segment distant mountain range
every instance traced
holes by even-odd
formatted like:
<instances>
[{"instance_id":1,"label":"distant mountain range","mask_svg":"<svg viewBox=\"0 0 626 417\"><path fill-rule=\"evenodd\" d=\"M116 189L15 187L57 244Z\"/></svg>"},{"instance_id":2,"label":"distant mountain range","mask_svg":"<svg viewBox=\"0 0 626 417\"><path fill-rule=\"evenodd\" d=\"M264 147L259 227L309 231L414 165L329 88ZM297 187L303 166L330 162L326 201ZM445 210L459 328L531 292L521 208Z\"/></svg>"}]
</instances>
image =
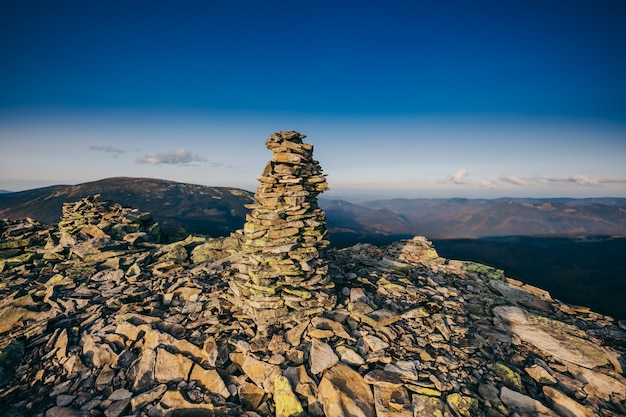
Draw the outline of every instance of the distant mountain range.
<instances>
[{"instance_id":1,"label":"distant mountain range","mask_svg":"<svg viewBox=\"0 0 626 417\"><path fill-rule=\"evenodd\" d=\"M543 236L626 235L626 198L605 198L573 199L563 198L545 199L527 198L467 199L451 198L453 199L394 199L355 204L340 200L324 201L320 203L327 213L329 225L333 228L358 233L369 233L423 235L433 239L449 239L520 235L525 236Z\"/></svg>"},{"instance_id":2,"label":"distant mountain range","mask_svg":"<svg viewBox=\"0 0 626 417\"><path fill-rule=\"evenodd\" d=\"M559 198L547 199L525 198L475 199L390 199L357 204L342 200L328 200L321 198L318 203L326 212L331 238L336 246L344 246L360 242L387 243L399 237L423 235L431 239L450 239L504 236L590 236L595 235L626 236L626 198L599 198L581 199ZM0 218L13 218L31 217L46 223L56 223L60 217L62 204L100 193L103 198L150 212L169 234L191 233L222 236L243 226L248 210L243 205L253 201L253 193L238 188L212 187L145 178L116 177L72 186L60 185L19 192L0 194Z\"/></svg>"}]
</instances>

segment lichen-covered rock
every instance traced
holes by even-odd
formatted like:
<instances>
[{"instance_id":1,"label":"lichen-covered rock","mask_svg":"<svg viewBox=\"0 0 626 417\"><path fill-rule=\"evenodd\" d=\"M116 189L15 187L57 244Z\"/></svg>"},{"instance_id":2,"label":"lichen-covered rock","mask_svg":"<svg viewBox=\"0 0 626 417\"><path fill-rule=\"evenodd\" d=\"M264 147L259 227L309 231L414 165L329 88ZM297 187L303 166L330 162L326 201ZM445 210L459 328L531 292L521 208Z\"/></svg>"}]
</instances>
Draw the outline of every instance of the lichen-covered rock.
<instances>
[{"instance_id":1,"label":"lichen-covered rock","mask_svg":"<svg viewBox=\"0 0 626 417\"><path fill-rule=\"evenodd\" d=\"M253 317L262 334L268 326L291 320L298 320L305 316L319 313L333 307L335 298L325 293L333 286L323 254L328 245L325 214L318 206L317 195L327 189L327 184L318 162L313 159L313 146L303 142L304 135L294 132L284 132L273 133L266 142L266 147L273 152L272 161L268 162L259 180L261 184L255 195L256 203L246 206L252 210L246 218L242 248L244 256L232 265L235 269L231 283L233 295L232 301Z\"/></svg>"},{"instance_id":2,"label":"lichen-covered rock","mask_svg":"<svg viewBox=\"0 0 626 417\"><path fill-rule=\"evenodd\" d=\"M281 375L277 375L274 380L274 399L276 410L276 417L298 417L304 414L304 410L300 402L294 393L288 379Z\"/></svg>"}]
</instances>

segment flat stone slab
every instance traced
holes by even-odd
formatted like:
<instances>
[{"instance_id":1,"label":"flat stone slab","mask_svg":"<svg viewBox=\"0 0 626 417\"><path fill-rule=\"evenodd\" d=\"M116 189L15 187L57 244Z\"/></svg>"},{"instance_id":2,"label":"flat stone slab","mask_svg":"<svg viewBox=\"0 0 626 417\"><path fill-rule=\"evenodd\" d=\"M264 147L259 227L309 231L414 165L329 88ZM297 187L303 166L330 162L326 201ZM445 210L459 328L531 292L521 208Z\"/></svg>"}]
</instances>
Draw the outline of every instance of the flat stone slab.
<instances>
[{"instance_id":1,"label":"flat stone slab","mask_svg":"<svg viewBox=\"0 0 626 417\"><path fill-rule=\"evenodd\" d=\"M521 339L541 350L562 360L576 364L583 367L591 369L597 366L603 366L609 362L608 356L603 349L575 334L580 332L577 328L553 319L529 313L522 308L511 306L498 306L493 309L495 318L501 325L515 334Z\"/></svg>"}]
</instances>

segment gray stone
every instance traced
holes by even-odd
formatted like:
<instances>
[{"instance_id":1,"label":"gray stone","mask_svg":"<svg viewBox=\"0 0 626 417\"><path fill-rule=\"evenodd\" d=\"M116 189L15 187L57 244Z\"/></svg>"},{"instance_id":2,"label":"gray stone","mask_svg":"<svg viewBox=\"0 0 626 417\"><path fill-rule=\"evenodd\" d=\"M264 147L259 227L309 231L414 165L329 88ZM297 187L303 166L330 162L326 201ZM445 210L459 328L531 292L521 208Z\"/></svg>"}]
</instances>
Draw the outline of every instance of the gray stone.
<instances>
[{"instance_id":1,"label":"gray stone","mask_svg":"<svg viewBox=\"0 0 626 417\"><path fill-rule=\"evenodd\" d=\"M119 417L128 407L130 403L130 399L126 398L118 401L113 402L104 412L106 417Z\"/></svg>"},{"instance_id":2,"label":"gray stone","mask_svg":"<svg viewBox=\"0 0 626 417\"><path fill-rule=\"evenodd\" d=\"M414 417L431 416L445 416L447 417L451 415L447 410L445 403L440 399L435 397L416 394L412 394L413 414Z\"/></svg>"},{"instance_id":3,"label":"gray stone","mask_svg":"<svg viewBox=\"0 0 626 417\"><path fill-rule=\"evenodd\" d=\"M172 410L185 410L186 415L220 415L220 408L212 405L213 404L198 404L192 403L185 399L183 395L180 391L166 391L162 398L155 407L151 408L148 414L151 417L167 417L172 416Z\"/></svg>"},{"instance_id":4,"label":"gray stone","mask_svg":"<svg viewBox=\"0 0 626 417\"><path fill-rule=\"evenodd\" d=\"M86 417L91 416L89 412L71 409L71 408L55 406L47 410L44 417Z\"/></svg>"},{"instance_id":5,"label":"gray stone","mask_svg":"<svg viewBox=\"0 0 626 417\"><path fill-rule=\"evenodd\" d=\"M333 366L339 361L338 357L330 346L326 343L317 339L313 339L310 350L310 369L312 374L316 375Z\"/></svg>"},{"instance_id":6,"label":"gray stone","mask_svg":"<svg viewBox=\"0 0 626 417\"><path fill-rule=\"evenodd\" d=\"M550 384L552 385L557 383L556 379L545 369L543 367L536 364L532 364L534 365L525 368L526 373L532 378L536 381L541 384Z\"/></svg>"},{"instance_id":7,"label":"gray stone","mask_svg":"<svg viewBox=\"0 0 626 417\"><path fill-rule=\"evenodd\" d=\"M145 348L141 353L138 360L131 371L134 376L133 381L132 390L135 392L142 392L152 388L155 384L155 368L157 355L155 351L149 348Z\"/></svg>"},{"instance_id":8,"label":"gray stone","mask_svg":"<svg viewBox=\"0 0 626 417\"><path fill-rule=\"evenodd\" d=\"M111 393L111 394L108 398L108 400L113 401L117 401L127 399L132 397L132 393L128 390L124 388L119 388Z\"/></svg>"},{"instance_id":9,"label":"gray stone","mask_svg":"<svg viewBox=\"0 0 626 417\"><path fill-rule=\"evenodd\" d=\"M72 402L76 397L75 395L68 395L62 394L57 396L56 401L56 405L59 407L65 407L71 404Z\"/></svg>"},{"instance_id":10,"label":"gray stone","mask_svg":"<svg viewBox=\"0 0 626 417\"><path fill-rule=\"evenodd\" d=\"M390 372L397 374L401 379L408 381L414 381L418 379L418 371L422 368L413 361L397 361L397 362L390 364L385 365L384 370Z\"/></svg>"},{"instance_id":11,"label":"gray stone","mask_svg":"<svg viewBox=\"0 0 626 417\"><path fill-rule=\"evenodd\" d=\"M242 404L247 408L252 409L257 409L261 403L265 395L265 391L261 388L254 384L244 382L239 385L238 390L238 395Z\"/></svg>"},{"instance_id":12,"label":"gray stone","mask_svg":"<svg viewBox=\"0 0 626 417\"><path fill-rule=\"evenodd\" d=\"M281 373L279 367L259 360L251 356L246 356L242 366L243 371L257 386L264 389L268 393L272 391L273 387L273 382L275 375L280 375Z\"/></svg>"},{"instance_id":13,"label":"gray stone","mask_svg":"<svg viewBox=\"0 0 626 417\"><path fill-rule=\"evenodd\" d=\"M53 390L50 392L50 396L53 397L58 395L67 393L73 383L73 381L72 380L68 380L54 386Z\"/></svg>"},{"instance_id":14,"label":"gray stone","mask_svg":"<svg viewBox=\"0 0 626 417\"><path fill-rule=\"evenodd\" d=\"M594 344L582 338L575 335L579 330L563 323L546 317L528 314L518 307L508 306L499 306L494 309L494 313L502 325L509 329L524 341L533 345L549 354L566 361L588 368L604 365L608 363L608 357L605 351Z\"/></svg>"},{"instance_id":15,"label":"gray stone","mask_svg":"<svg viewBox=\"0 0 626 417\"><path fill-rule=\"evenodd\" d=\"M147 405L155 401L161 397L167 390L167 384L161 384L154 387L154 388L139 394L133 397L130 402L132 411L135 412L143 408Z\"/></svg>"},{"instance_id":16,"label":"gray stone","mask_svg":"<svg viewBox=\"0 0 626 417\"><path fill-rule=\"evenodd\" d=\"M508 409L526 416L551 417L557 417L557 415L551 410L535 399L505 387L501 387L500 399Z\"/></svg>"},{"instance_id":17,"label":"gray stone","mask_svg":"<svg viewBox=\"0 0 626 417\"><path fill-rule=\"evenodd\" d=\"M365 361L361 355L360 355L352 349L348 348L344 346L338 346L336 350L341 355L340 358L342 362L355 366L359 366L365 364Z\"/></svg>"},{"instance_id":18,"label":"gray stone","mask_svg":"<svg viewBox=\"0 0 626 417\"><path fill-rule=\"evenodd\" d=\"M372 385L376 386L395 387L399 387L403 385L403 381L402 381L397 373L384 371L377 369L367 373L364 377L365 382Z\"/></svg>"},{"instance_id":19,"label":"gray stone","mask_svg":"<svg viewBox=\"0 0 626 417\"><path fill-rule=\"evenodd\" d=\"M370 335L365 335L364 337L363 335L363 340L368 347L372 352L376 352L381 351L389 347L389 343L388 343L384 341L380 338L376 336Z\"/></svg>"}]
</instances>

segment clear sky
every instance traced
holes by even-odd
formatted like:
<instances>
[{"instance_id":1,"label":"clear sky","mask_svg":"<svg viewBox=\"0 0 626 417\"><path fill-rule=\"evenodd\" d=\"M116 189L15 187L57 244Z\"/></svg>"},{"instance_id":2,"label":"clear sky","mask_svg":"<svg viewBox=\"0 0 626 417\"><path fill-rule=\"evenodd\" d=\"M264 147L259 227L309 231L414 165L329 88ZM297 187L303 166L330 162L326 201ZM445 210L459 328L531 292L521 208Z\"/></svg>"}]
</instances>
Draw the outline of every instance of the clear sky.
<instances>
[{"instance_id":1,"label":"clear sky","mask_svg":"<svg viewBox=\"0 0 626 417\"><path fill-rule=\"evenodd\" d=\"M323 196L359 199L381 197L626 196L626 4L623 0L503 1L242 1L37 1L7 0L0 3L0 189L20 190L55 184L73 184L117 176L151 177L207 185L242 187L252 191L270 154L263 142L275 130L296 130L307 135L332 189Z\"/></svg>"}]
</instances>

